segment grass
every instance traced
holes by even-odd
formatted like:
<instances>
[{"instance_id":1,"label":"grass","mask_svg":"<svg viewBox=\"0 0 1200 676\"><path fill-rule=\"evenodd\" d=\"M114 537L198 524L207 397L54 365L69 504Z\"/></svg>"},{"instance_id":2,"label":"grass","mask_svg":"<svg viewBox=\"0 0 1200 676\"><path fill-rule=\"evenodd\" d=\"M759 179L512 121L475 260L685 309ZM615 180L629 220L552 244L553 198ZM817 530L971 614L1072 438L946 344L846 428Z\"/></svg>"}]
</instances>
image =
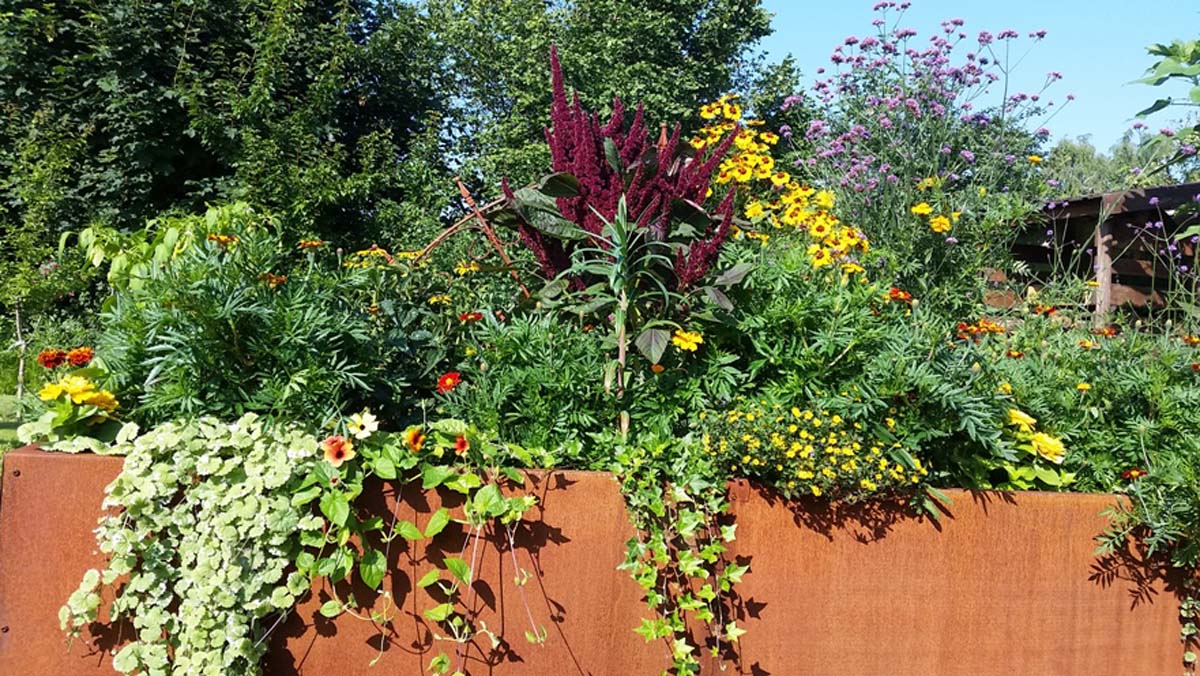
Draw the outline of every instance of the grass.
<instances>
[{"instance_id":1,"label":"grass","mask_svg":"<svg viewBox=\"0 0 1200 676\"><path fill-rule=\"evenodd\" d=\"M9 450L18 446L16 431L19 424L17 417L17 401L14 395L0 395L0 457Z\"/></svg>"}]
</instances>

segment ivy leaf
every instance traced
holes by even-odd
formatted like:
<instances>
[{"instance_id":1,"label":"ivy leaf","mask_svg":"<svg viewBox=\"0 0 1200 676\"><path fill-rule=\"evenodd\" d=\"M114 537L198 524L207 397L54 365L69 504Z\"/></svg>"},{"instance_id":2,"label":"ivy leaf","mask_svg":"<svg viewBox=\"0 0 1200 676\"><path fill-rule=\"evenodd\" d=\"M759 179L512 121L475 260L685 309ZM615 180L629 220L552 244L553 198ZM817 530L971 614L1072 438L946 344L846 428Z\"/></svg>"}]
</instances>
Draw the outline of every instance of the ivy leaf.
<instances>
[{"instance_id":1,"label":"ivy leaf","mask_svg":"<svg viewBox=\"0 0 1200 676\"><path fill-rule=\"evenodd\" d=\"M340 492L335 491L325 494L320 501L320 508L322 513L334 524L338 526L344 526L349 515L350 510L348 500L345 495Z\"/></svg>"},{"instance_id":2,"label":"ivy leaf","mask_svg":"<svg viewBox=\"0 0 1200 676\"><path fill-rule=\"evenodd\" d=\"M725 636L728 641L733 642L737 642L740 637L746 633L746 630L737 627L735 622L728 622L725 627Z\"/></svg>"},{"instance_id":3,"label":"ivy leaf","mask_svg":"<svg viewBox=\"0 0 1200 676\"><path fill-rule=\"evenodd\" d=\"M441 508L432 516L426 526L424 537L431 538L442 532L449 523L450 519L449 513L446 508Z\"/></svg>"},{"instance_id":4,"label":"ivy leaf","mask_svg":"<svg viewBox=\"0 0 1200 676\"><path fill-rule=\"evenodd\" d=\"M373 589L378 589L386 573L386 560L382 552L374 549L367 549L362 556L359 563L359 573L364 583Z\"/></svg>"}]
</instances>

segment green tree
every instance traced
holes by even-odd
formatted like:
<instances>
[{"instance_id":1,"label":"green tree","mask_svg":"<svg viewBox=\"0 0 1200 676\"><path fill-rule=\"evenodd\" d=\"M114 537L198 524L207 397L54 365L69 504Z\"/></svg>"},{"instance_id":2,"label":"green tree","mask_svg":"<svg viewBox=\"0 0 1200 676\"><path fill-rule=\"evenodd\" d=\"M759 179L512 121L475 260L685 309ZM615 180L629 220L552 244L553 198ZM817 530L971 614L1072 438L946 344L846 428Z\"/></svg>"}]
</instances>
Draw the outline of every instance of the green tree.
<instances>
[{"instance_id":1,"label":"green tree","mask_svg":"<svg viewBox=\"0 0 1200 676\"><path fill-rule=\"evenodd\" d=\"M503 175L520 181L542 174L550 162L543 135L551 98L548 58L550 45L557 44L569 86L577 90L587 109L607 111L615 94L631 105L642 101L650 124L694 120L696 106L751 80L757 61L750 52L751 47L770 32L770 15L757 0L427 0L438 43L445 49L447 72L454 73L455 111L449 135L456 140L467 174L482 181L489 191Z\"/></svg>"},{"instance_id":2,"label":"green tree","mask_svg":"<svg viewBox=\"0 0 1200 676\"><path fill-rule=\"evenodd\" d=\"M292 226L363 241L378 237L384 218L400 211L408 193L404 168L414 148L431 151L428 144L412 144L443 106L435 69L438 60L423 13L403 1L329 0L300 4L276 0L173 0L149 5L129 0L71 0L55 3L14 0L0 17L0 173L10 176L0 193L0 221L8 232L31 223L33 209L48 212L51 231L73 230L96 219L126 230L165 210L195 210L212 199L237 197L275 209ZM47 204L32 204L24 197L50 164L58 173L53 193L41 192ZM20 142L42 139L31 152ZM55 163L69 153L69 163Z\"/></svg>"}]
</instances>

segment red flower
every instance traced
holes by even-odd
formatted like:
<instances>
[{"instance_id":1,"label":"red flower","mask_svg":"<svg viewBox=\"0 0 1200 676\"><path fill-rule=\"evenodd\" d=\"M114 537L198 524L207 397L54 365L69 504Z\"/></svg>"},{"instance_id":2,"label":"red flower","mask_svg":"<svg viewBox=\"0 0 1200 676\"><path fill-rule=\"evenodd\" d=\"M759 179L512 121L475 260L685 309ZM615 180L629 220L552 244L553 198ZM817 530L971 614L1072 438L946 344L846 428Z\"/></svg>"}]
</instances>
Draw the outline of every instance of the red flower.
<instances>
[{"instance_id":1,"label":"red flower","mask_svg":"<svg viewBox=\"0 0 1200 676\"><path fill-rule=\"evenodd\" d=\"M1017 359L1024 357L1024 354L1025 353L1010 349L1006 351L1006 357Z\"/></svg>"},{"instance_id":2,"label":"red flower","mask_svg":"<svg viewBox=\"0 0 1200 676\"><path fill-rule=\"evenodd\" d=\"M467 313L463 313L459 314L459 318L461 322L466 323L477 321L483 319L483 314L480 312L471 312Z\"/></svg>"},{"instance_id":3,"label":"red flower","mask_svg":"<svg viewBox=\"0 0 1200 676\"><path fill-rule=\"evenodd\" d=\"M349 439L340 435L335 435L327 438L321 443L321 447L324 453L324 459L335 468L339 467L346 461L354 458L356 454L354 450L353 442Z\"/></svg>"},{"instance_id":4,"label":"red flower","mask_svg":"<svg viewBox=\"0 0 1200 676\"><path fill-rule=\"evenodd\" d=\"M86 346L81 346L66 353L66 357L70 364L77 367L83 367L88 365L94 358L94 352L93 348Z\"/></svg>"},{"instance_id":5,"label":"red flower","mask_svg":"<svg viewBox=\"0 0 1200 676\"><path fill-rule=\"evenodd\" d=\"M45 368L50 369L56 368L66 362L68 358L68 353L60 349L47 349L39 353L37 357L38 363Z\"/></svg>"},{"instance_id":6,"label":"red flower","mask_svg":"<svg viewBox=\"0 0 1200 676\"><path fill-rule=\"evenodd\" d=\"M1100 336L1110 338L1117 336L1120 332L1120 328L1114 325L1111 325L1100 328L1096 328L1092 330L1092 334Z\"/></svg>"},{"instance_id":7,"label":"red flower","mask_svg":"<svg viewBox=\"0 0 1200 676\"><path fill-rule=\"evenodd\" d=\"M466 437L460 434L455 441L455 453L460 456L464 456L470 448L470 444Z\"/></svg>"},{"instance_id":8,"label":"red flower","mask_svg":"<svg viewBox=\"0 0 1200 676\"><path fill-rule=\"evenodd\" d=\"M912 300L912 296L911 293L902 290L896 287L891 287L888 294L888 299L893 302L902 302L911 304Z\"/></svg>"},{"instance_id":9,"label":"red flower","mask_svg":"<svg viewBox=\"0 0 1200 676\"><path fill-rule=\"evenodd\" d=\"M462 379L460 372L448 372L440 377L437 382L437 391L441 394L446 394L458 386Z\"/></svg>"},{"instance_id":10,"label":"red flower","mask_svg":"<svg viewBox=\"0 0 1200 676\"><path fill-rule=\"evenodd\" d=\"M1122 478L1128 480L1136 480L1148 474L1148 471L1140 468L1131 468L1124 471L1121 475Z\"/></svg>"},{"instance_id":11,"label":"red flower","mask_svg":"<svg viewBox=\"0 0 1200 676\"><path fill-rule=\"evenodd\" d=\"M1191 367L1193 371L1200 372L1200 363L1195 363L1191 364Z\"/></svg>"},{"instance_id":12,"label":"red flower","mask_svg":"<svg viewBox=\"0 0 1200 676\"><path fill-rule=\"evenodd\" d=\"M1037 314L1044 315L1048 317L1056 313L1057 312L1057 308L1053 306L1039 305L1035 307L1034 313Z\"/></svg>"}]
</instances>

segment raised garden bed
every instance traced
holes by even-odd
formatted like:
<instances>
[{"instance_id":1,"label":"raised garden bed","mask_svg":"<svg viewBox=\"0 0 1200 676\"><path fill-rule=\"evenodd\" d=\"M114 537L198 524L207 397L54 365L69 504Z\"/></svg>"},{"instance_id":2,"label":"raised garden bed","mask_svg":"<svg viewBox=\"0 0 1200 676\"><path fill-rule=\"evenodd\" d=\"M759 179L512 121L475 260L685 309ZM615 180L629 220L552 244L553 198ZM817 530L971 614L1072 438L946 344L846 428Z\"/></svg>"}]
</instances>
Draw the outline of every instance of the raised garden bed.
<instances>
[{"instance_id":1,"label":"raised garden bed","mask_svg":"<svg viewBox=\"0 0 1200 676\"><path fill-rule=\"evenodd\" d=\"M1180 660L1177 582L1133 552L1121 559L1097 560L1093 538L1106 524L1100 512L1117 498L1107 495L947 491L953 502L941 523L913 519L883 503L836 507L820 502L786 504L745 483L730 484L738 534L730 553L752 565L737 591L748 632L741 640L741 674L903 675L1074 674L1136 676L1176 673ZM529 475L541 504L531 512L514 553L489 541L474 586L481 619L505 641L489 656L472 649L467 665L469 674L657 674L668 660L661 642L646 644L631 631L646 613L639 588L617 565L623 560L626 540L633 535L617 483L607 474L557 471ZM102 631L91 640L68 647L58 625L58 610L86 569L99 565L92 533L105 486L119 471L121 458L55 454L27 448L5 454L0 509L0 674L109 674L117 630ZM391 550L389 588L401 609L398 635L385 635L379 662L380 633L369 623L344 616L327 621L316 610L327 597L319 590L273 631L267 674L421 674L430 657L430 638L412 589L425 570L408 566L403 542ZM412 487L400 489L400 518L422 523L445 497ZM529 645L521 637L528 623L523 595L535 621L550 630L544 646ZM437 552L461 550L463 533L452 525L429 545ZM376 489L373 509L390 517L395 491L391 487ZM513 553L519 566L537 574L524 587L514 584Z\"/></svg>"}]
</instances>

